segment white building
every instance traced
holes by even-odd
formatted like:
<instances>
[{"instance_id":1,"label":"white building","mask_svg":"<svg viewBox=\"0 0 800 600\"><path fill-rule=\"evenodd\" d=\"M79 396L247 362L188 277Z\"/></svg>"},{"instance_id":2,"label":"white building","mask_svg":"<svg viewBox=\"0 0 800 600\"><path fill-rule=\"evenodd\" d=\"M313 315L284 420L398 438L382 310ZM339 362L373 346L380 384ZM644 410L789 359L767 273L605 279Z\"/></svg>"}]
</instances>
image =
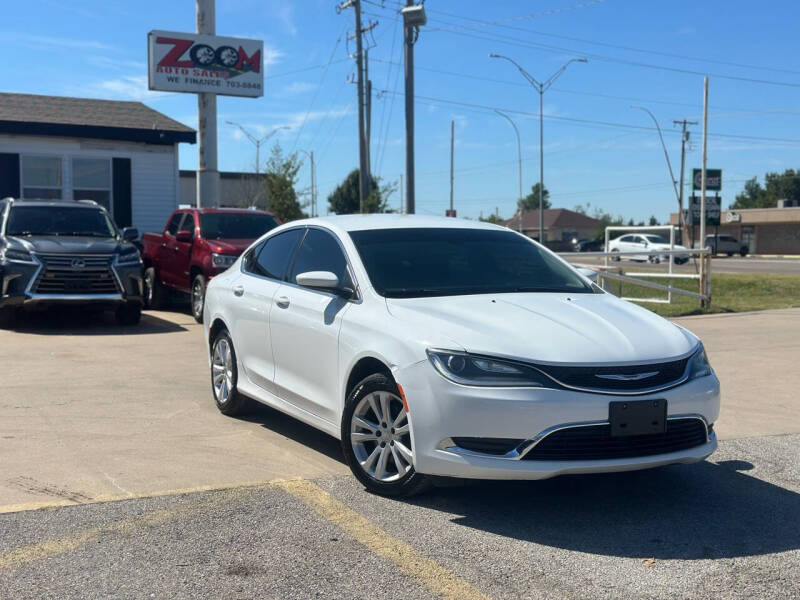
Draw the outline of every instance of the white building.
<instances>
[{"instance_id":1,"label":"white building","mask_svg":"<svg viewBox=\"0 0 800 600\"><path fill-rule=\"evenodd\" d=\"M196 131L140 103L21 94L0 93L0 197L79 199L92 199L107 207L119 227L132 226L142 231L161 231L169 215L179 204L178 143L196 143Z\"/></svg>"}]
</instances>

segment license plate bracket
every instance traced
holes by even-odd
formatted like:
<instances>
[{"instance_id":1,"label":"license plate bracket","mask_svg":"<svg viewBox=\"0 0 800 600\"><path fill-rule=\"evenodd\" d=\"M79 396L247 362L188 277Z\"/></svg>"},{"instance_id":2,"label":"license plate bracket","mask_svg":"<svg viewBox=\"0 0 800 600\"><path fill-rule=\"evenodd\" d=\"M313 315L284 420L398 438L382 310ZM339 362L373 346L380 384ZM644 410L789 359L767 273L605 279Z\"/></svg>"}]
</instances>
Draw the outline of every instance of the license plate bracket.
<instances>
[{"instance_id":1,"label":"license plate bracket","mask_svg":"<svg viewBox=\"0 0 800 600\"><path fill-rule=\"evenodd\" d=\"M653 400L615 401L609 403L609 421L611 428L610 437L625 437L639 435L658 434L666 432L667 411L667 399L651 399Z\"/></svg>"}]
</instances>

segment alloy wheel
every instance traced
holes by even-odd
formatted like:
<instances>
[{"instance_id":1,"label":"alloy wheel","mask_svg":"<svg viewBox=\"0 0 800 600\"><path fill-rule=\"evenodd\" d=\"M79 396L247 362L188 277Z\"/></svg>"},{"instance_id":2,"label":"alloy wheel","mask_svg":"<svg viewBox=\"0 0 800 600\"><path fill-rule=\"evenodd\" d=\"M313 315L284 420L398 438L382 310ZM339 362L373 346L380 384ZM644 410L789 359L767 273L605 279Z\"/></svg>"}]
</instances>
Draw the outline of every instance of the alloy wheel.
<instances>
[{"instance_id":1,"label":"alloy wheel","mask_svg":"<svg viewBox=\"0 0 800 600\"><path fill-rule=\"evenodd\" d=\"M204 293L202 282L199 278L196 278L193 284L191 296L192 300L192 307L193 313L196 318L203 313Z\"/></svg>"},{"instance_id":2,"label":"alloy wheel","mask_svg":"<svg viewBox=\"0 0 800 600\"><path fill-rule=\"evenodd\" d=\"M155 278L154 271L148 269L145 274L144 284L145 288L145 295L147 307L151 307L153 302L154 288L155 283L154 278Z\"/></svg>"},{"instance_id":3,"label":"alloy wheel","mask_svg":"<svg viewBox=\"0 0 800 600\"><path fill-rule=\"evenodd\" d=\"M233 366L231 349L228 340L224 338L219 338L215 344L212 359L212 379L215 398L219 404L224 404L229 400L233 387Z\"/></svg>"},{"instance_id":4,"label":"alloy wheel","mask_svg":"<svg viewBox=\"0 0 800 600\"><path fill-rule=\"evenodd\" d=\"M364 396L355 408L351 421L350 441L355 456L363 471L372 478L378 481L387 483L399 480L411 470L413 458L408 421L402 401L397 395L384 391L377 391Z\"/></svg>"}]
</instances>

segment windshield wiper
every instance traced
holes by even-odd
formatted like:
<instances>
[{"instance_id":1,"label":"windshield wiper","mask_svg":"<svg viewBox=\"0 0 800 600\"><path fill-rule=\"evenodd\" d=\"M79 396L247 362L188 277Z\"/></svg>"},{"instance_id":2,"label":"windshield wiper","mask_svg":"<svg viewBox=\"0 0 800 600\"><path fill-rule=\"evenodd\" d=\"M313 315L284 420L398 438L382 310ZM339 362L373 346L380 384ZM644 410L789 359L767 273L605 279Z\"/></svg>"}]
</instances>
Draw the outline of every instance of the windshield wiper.
<instances>
[{"instance_id":1,"label":"windshield wiper","mask_svg":"<svg viewBox=\"0 0 800 600\"><path fill-rule=\"evenodd\" d=\"M66 235L78 237L96 237L109 238L114 236L110 234L105 234L97 232L71 232L69 233L64 233L59 235Z\"/></svg>"},{"instance_id":2,"label":"windshield wiper","mask_svg":"<svg viewBox=\"0 0 800 600\"><path fill-rule=\"evenodd\" d=\"M52 232L45 232L29 231L25 231L17 232L8 232L7 234L8 236L19 237L44 236L58 236L63 234Z\"/></svg>"}]
</instances>

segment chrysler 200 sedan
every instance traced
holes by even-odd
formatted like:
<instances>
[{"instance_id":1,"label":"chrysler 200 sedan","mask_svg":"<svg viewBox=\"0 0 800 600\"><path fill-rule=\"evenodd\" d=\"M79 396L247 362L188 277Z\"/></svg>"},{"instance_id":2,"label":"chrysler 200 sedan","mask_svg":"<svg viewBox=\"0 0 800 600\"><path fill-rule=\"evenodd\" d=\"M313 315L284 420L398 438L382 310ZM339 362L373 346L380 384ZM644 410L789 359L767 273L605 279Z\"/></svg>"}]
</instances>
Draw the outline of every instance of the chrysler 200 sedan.
<instances>
[{"instance_id":1,"label":"chrysler 200 sedan","mask_svg":"<svg viewBox=\"0 0 800 600\"><path fill-rule=\"evenodd\" d=\"M720 409L719 383L697 336L645 309L608 294L547 249L514 231L492 225L453 219L395 215L354 215L298 221L276 228L253 244L232 266L208 285L204 322L214 399L222 414L241 415L256 399L341 439L342 451L353 473L369 490L386 495L406 496L424 488L434 476L492 479L541 479L569 473L615 472L703 460L717 448L713 425Z\"/></svg>"}]
</instances>

